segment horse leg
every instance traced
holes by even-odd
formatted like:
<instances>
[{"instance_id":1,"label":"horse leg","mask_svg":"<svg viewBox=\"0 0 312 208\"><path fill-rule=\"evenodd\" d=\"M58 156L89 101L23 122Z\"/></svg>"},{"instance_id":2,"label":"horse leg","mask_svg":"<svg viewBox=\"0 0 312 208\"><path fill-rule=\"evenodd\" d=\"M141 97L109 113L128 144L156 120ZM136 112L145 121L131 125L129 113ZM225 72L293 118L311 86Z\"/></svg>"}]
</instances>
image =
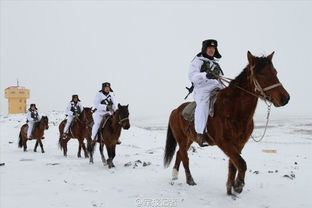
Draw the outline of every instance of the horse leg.
<instances>
[{"instance_id":1,"label":"horse leg","mask_svg":"<svg viewBox=\"0 0 312 208\"><path fill-rule=\"evenodd\" d=\"M172 180L177 180L178 178L178 174L181 161L180 154L180 150L178 150L176 154L176 159L175 164L173 168L172 176Z\"/></svg>"},{"instance_id":2,"label":"horse leg","mask_svg":"<svg viewBox=\"0 0 312 208\"><path fill-rule=\"evenodd\" d=\"M42 153L44 153L45 152L43 146L42 140L40 139L39 138L39 142L41 149Z\"/></svg>"},{"instance_id":3,"label":"horse leg","mask_svg":"<svg viewBox=\"0 0 312 208\"><path fill-rule=\"evenodd\" d=\"M93 164L94 163L93 158L94 151L95 145L96 144L91 141L93 140L89 140L87 146L87 150L88 148L90 158L89 159L89 163L91 164L92 163Z\"/></svg>"},{"instance_id":4,"label":"horse leg","mask_svg":"<svg viewBox=\"0 0 312 208\"><path fill-rule=\"evenodd\" d=\"M67 137L66 139L62 141L63 143L63 153L66 158L67 156L67 144L69 140Z\"/></svg>"},{"instance_id":5,"label":"horse leg","mask_svg":"<svg viewBox=\"0 0 312 208\"><path fill-rule=\"evenodd\" d=\"M189 168L189 160L187 150L186 148L182 148L182 150L180 146L179 153L180 157L182 161L185 171L186 176L186 180L187 184L192 185L196 185L196 183L194 181Z\"/></svg>"},{"instance_id":6,"label":"horse leg","mask_svg":"<svg viewBox=\"0 0 312 208\"><path fill-rule=\"evenodd\" d=\"M25 139L23 140L23 144L24 150L23 148L24 152L27 152L27 139Z\"/></svg>"},{"instance_id":7,"label":"horse leg","mask_svg":"<svg viewBox=\"0 0 312 208\"><path fill-rule=\"evenodd\" d=\"M81 145L83 149L85 158L88 158L89 157L85 144L83 140L82 139L82 144Z\"/></svg>"},{"instance_id":8,"label":"horse leg","mask_svg":"<svg viewBox=\"0 0 312 208\"><path fill-rule=\"evenodd\" d=\"M35 152L37 152L38 140L37 140L35 144L34 151Z\"/></svg>"},{"instance_id":9,"label":"horse leg","mask_svg":"<svg viewBox=\"0 0 312 208\"><path fill-rule=\"evenodd\" d=\"M228 171L228 177L226 185L227 187L227 193L228 195L232 195L232 187L234 187L235 175L236 177L237 170L235 166L231 161L229 158Z\"/></svg>"},{"instance_id":10,"label":"horse leg","mask_svg":"<svg viewBox=\"0 0 312 208\"><path fill-rule=\"evenodd\" d=\"M113 160L115 156L115 145L114 145L111 147L110 147L106 145L105 145L107 150L108 156L109 157L107 161L107 162L109 169L113 167L115 167L113 163Z\"/></svg>"},{"instance_id":11,"label":"horse leg","mask_svg":"<svg viewBox=\"0 0 312 208\"><path fill-rule=\"evenodd\" d=\"M238 172L233 186L235 192L240 193L241 193L245 184L245 180L244 182L245 177L245 173L247 169L247 165L245 161L235 149L231 148L232 149L227 148L227 149L221 147L222 150L229 156L230 160L234 167L230 166L229 167L229 171L231 167L231 172L232 170L232 169L236 168ZM231 176L230 181L232 177L235 177L234 171L231 173L229 172L229 176L230 178ZM228 194L229 192L227 188ZM224 145L227 146L228 148L228 145ZM232 175L233 173L234 175L234 176Z\"/></svg>"},{"instance_id":12,"label":"horse leg","mask_svg":"<svg viewBox=\"0 0 312 208\"><path fill-rule=\"evenodd\" d=\"M78 150L77 157L80 158L81 158L81 151L82 145L81 144L81 140L78 138L79 145Z\"/></svg>"},{"instance_id":13,"label":"horse leg","mask_svg":"<svg viewBox=\"0 0 312 208\"><path fill-rule=\"evenodd\" d=\"M107 162L104 155L103 151L104 143L100 143L99 148L101 156L101 157L103 164L103 165L107 165Z\"/></svg>"}]
</instances>

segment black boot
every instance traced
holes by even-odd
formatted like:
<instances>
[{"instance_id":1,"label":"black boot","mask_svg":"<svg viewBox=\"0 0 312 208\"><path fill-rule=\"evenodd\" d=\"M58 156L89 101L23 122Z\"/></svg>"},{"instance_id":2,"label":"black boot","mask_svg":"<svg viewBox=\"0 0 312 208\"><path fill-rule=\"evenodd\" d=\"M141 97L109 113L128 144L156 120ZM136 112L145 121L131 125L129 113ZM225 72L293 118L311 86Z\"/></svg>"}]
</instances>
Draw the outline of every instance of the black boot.
<instances>
[{"instance_id":1,"label":"black boot","mask_svg":"<svg viewBox=\"0 0 312 208\"><path fill-rule=\"evenodd\" d=\"M209 146L209 145L206 139L205 140L205 136L206 135L197 133L196 142L200 145L198 146L204 147Z\"/></svg>"},{"instance_id":2,"label":"black boot","mask_svg":"<svg viewBox=\"0 0 312 208\"><path fill-rule=\"evenodd\" d=\"M63 133L62 138L65 140L66 139L68 134L67 133Z\"/></svg>"}]
</instances>

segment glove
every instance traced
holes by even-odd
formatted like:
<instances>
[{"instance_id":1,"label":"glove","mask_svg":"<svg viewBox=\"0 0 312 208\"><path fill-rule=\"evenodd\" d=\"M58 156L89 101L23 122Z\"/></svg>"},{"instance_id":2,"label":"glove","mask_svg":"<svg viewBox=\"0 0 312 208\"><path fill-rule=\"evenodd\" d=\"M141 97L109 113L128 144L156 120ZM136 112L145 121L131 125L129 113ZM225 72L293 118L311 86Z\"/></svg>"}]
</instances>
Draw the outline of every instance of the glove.
<instances>
[{"instance_id":1,"label":"glove","mask_svg":"<svg viewBox=\"0 0 312 208\"><path fill-rule=\"evenodd\" d=\"M113 111L112 105L107 105L106 110L109 111Z\"/></svg>"},{"instance_id":2,"label":"glove","mask_svg":"<svg viewBox=\"0 0 312 208\"><path fill-rule=\"evenodd\" d=\"M70 111L75 112L75 108L73 107L71 107Z\"/></svg>"},{"instance_id":3,"label":"glove","mask_svg":"<svg viewBox=\"0 0 312 208\"><path fill-rule=\"evenodd\" d=\"M207 79L216 79L216 78L211 71L207 71L206 76Z\"/></svg>"},{"instance_id":4,"label":"glove","mask_svg":"<svg viewBox=\"0 0 312 208\"><path fill-rule=\"evenodd\" d=\"M106 104L104 99L103 101L102 99L101 104Z\"/></svg>"},{"instance_id":5,"label":"glove","mask_svg":"<svg viewBox=\"0 0 312 208\"><path fill-rule=\"evenodd\" d=\"M223 74L222 71L222 70L219 64L216 64L216 65L213 70L213 73L218 75Z\"/></svg>"}]
</instances>

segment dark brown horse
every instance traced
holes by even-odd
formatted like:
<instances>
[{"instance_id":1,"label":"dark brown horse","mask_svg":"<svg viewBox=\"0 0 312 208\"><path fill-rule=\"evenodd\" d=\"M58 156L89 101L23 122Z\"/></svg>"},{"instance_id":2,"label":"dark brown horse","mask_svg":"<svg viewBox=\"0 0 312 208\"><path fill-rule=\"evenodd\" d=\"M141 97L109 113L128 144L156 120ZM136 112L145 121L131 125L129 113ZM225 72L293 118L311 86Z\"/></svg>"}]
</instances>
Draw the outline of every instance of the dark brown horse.
<instances>
[{"instance_id":1,"label":"dark brown horse","mask_svg":"<svg viewBox=\"0 0 312 208\"><path fill-rule=\"evenodd\" d=\"M104 165L107 163L109 168L115 167L113 163L113 160L115 156L116 145L120 136L122 128L126 130L130 128L128 105L124 106L118 104L118 108L114 113L113 115L109 117L104 127L100 127L100 129L98 133L98 140L97 140L100 144L99 151L100 149L101 158ZM90 155L90 163L93 163L93 155L94 151L95 143L90 140L88 140L88 148ZM106 146L108 157L107 161L106 161L103 153L103 149L104 145Z\"/></svg>"},{"instance_id":2,"label":"dark brown horse","mask_svg":"<svg viewBox=\"0 0 312 208\"><path fill-rule=\"evenodd\" d=\"M60 135L59 140L59 146L62 151L63 149L64 156L67 156L67 144L70 139L74 138L78 139L79 145L79 146L77 155L79 159L81 156L81 149L85 150L84 151L85 158L89 157L86 148L84 141L84 139L89 137L91 136L90 134L91 130L90 123L93 121L92 116L91 108L84 108L84 109L80 115L74 118L70 127L67 135L66 138L63 137L64 129L67 120L66 119L61 122L59 126L59 131Z\"/></svg>"},{"instance_id":3,"label":"dark brown horse","mask_svg":"<svg viewBox=\"0 0 312 208\"><path fill-rule=\"evenodd\" d=\"M40 144L41 150L43 154L44 152L44 150L42 142L44 131L45 130L49 128L48 122L48 117L46 116L42 116L40 120L34 124L32 132L32 138L37 140L34 148L34 153L35 151L36 153L38 144ZM24 124L21 128L20 130L18 147L20 148L24 147L24 150L26 153L27 149L27 134L28 124Z\"/></svg>"},{"instance_id":4,"label":"dark brown horse","mask_svg":"<svg viewBox=\"0 0 312 208\"><path fill-rule=\"evenodd\" d=\"M287 104L290 98L288 93L280 83L277 77L277 72L271 61L274 53L266 57L255 57L248 50L248 64L244 70L225 88L220 91L215 106L215 110L214 117L209 117L207 125L208 132L207 139L210 145L216 145L229 157L228 176L226 187L228 196L232 194L232 187L237 194L242 192L245 181L245 174L247 167L245 160L240 156L241 152L252 133L254 128L253 118L259 97L273 103L277 107L283 106ZM189 122L183 119L181 115L182 111L187 104L186 102L171 112L169 121L164 158L164 166L168 167L174 155L177 143L179 144L179 149L177 152L175 164L173 168L173 179L177 179L180 164L182 160L185 171L187 184L192 185L196 185L192 177L189 167L189 160L187 152L192 142L196 140L196 135L193 122Z\"/></svg>"}]
</instances>

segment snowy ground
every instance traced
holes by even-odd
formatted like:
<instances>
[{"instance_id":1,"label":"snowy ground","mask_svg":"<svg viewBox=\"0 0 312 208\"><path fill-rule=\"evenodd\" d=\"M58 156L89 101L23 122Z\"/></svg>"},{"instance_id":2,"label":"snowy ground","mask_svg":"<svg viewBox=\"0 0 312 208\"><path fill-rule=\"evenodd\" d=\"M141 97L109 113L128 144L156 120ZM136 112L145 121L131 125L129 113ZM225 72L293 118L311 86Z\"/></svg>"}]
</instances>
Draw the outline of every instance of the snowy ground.
<instances>
[{"instance_id":1,"label":"snowy ground","mask_svg":"<svg viewBox=\"0 0 312 208\"><path fill-rule=\"evenodd\" d=\"M123 131L121 138L123 144L117 147L117 155L114 161L117 168L109 169L101 163L98 150L95 155L95 163L91 166L85 158L77 158L77 140L70 140L68 158L64 157L57 146L58 134L57 127L63 115L56 112L48 113L50 120L50 126L43 144L47 153L33 152L34 141L28 142L29 151L25 153L17 147L17 139L20 127L25 120L24 115L6 116L0 116L1 133L0 140L0 162L6 165L0 167L0 208L12 208L29 207L33 208L64 207L84 208L91 207L219 207L274 207L292 208L297 207L312 207L312 201L310 197L312 190L312 117L293 117L287 120L274 120L270 122L270 126L264 139L260 144L249 140L242 154L247 163L246 185L242 194L235 200L225 194L225 185L227 174L227 157L216 147L200 148L195 144L189 154L191 171L198 186L190 186L185 183L185 175L182 167L177 181L171 182L172 163L169 169L164 169L162 163L163 152L165 141L165 122L153 122L134 121L129 131ZM261 134L262 130L260 121L254 134ZM262 150L276 150L276 153L266 153Z\"/></svg>"}]
</instances>

